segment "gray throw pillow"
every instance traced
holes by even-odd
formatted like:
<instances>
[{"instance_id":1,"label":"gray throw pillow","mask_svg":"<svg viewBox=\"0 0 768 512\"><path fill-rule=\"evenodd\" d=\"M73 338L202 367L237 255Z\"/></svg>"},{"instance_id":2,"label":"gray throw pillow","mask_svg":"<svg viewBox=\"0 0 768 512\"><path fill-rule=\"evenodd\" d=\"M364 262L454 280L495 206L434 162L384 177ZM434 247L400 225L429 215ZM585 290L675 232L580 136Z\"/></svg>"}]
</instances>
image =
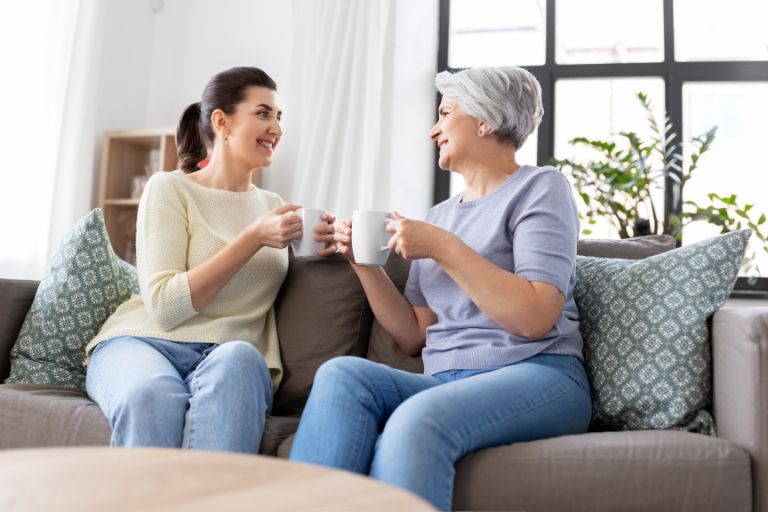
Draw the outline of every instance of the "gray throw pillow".
<instances>
[{"instance_id":1,"label":"gray throw pillow","mask_svg":"<svg viewBox=\"0 0 768 512\"><path fill-rule=\"evenodd\" d=\"M733 287L751 231L743 229L637 261L577 256L575 298L580 314L581 329L585 346L585 360L593 395L592 430L676 429L715 435L715 424L707 408L711 401L711 356L707 319L724 303Z\"/></svg>"},{"instance_id":2,"label":"gray throw pillow","mask_svg":"<svg viewBox=\"0 0 768 512\"><path fill-rule=\"evenodd\" d=\"M85 388L84 348L118 306L139 290L135 267L121 260L113 251L106 231L102 210L95 209L78 222L62 239L36 292L34 300L11 352L11 374L5 383L44 384Z\"/></svg>"}]
</instances>

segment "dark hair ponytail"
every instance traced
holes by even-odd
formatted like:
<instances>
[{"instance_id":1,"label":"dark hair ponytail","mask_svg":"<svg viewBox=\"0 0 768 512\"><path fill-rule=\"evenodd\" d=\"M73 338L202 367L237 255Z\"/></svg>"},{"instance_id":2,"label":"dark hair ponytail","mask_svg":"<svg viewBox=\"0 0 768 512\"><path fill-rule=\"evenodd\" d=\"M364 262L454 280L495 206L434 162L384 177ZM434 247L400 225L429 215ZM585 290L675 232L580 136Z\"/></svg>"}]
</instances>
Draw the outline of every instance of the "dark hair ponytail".
<instances>
[{"instance_id":1,"label":"dark hair ponytail","mask_svg":"<svg viewBox=\"0 0 768 512\"><path fill-rule=\"evenodd\" d=\"M200 128L201 114L201 103L197 102L192 104L186 108L181 117L177 128L176 141L180 168L186 173L196 172L198 163L208 156L206 146L203 140Z\"/></svg>"},{"instance_id":2,"label":"dark hair ponytail","mask_svg":"<svg viewBox=\"0 0 768 512\"><path fill-rule=\"evenodd\" d=\"M207 155L207 146L214 143L215 134L211 122L211 115L214 110L219 109L228 115L234 114L238 104L245 100L247 87L262 87L275 91L277 87L273 79L261 69L253 67L235 67L222 72L211 78L203 91L202 102L192 104L185 110L180 119L177 131L177 143L180 166L184 172L189 173L197 170L197 166Z\"/></svg>"}]
</instances>

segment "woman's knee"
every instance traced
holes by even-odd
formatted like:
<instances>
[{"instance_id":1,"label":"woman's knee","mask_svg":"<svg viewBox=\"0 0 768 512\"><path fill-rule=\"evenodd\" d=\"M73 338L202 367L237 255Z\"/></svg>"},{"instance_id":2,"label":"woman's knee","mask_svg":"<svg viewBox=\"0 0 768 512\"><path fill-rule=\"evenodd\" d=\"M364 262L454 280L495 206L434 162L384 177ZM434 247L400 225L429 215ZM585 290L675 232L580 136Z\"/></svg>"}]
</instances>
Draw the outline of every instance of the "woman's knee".
<instances>
[{"instance_id":1,"label":"woman's knee","mask_svg":"<svg viewBox=\"0 0 768 512\"><path fill-rule=\"evenodd\" d=\"M315 375L313 387L317 386L340 385L357 385L364 384L367 379L368 373L375 370L376 363L370 361L359 357L349 356L340 356L329 360L320 365Z\"/></svg>"},{"instance_id":2,"label":"woman's knee","mask_svg":"<svg viewBox=\"0 0 768 512\"><path fill-rule=\"evenodd\" d=\"M182 425L188 405L189 395L180 383L172 382L169 376L159 376L154 378L133 382L111 393L111 408L116 420L122 417L129 417L139 421L143 418L155 421Z\"/></svg>"},{"instance_id":3,"label":"woman's knee","mask_svg":"<svg viewBox=\"0 0 768 512\"><path fill-rule=\"evenodd\" d=\"M231 375L238 374L250 374L257 369L259 374L269 379L269 370L265 360L260 351L251 343L244 341L232 341L217 346L209 356L209 363L218 362L223 368L224 372Z\"/></svg>"}]
</instances>

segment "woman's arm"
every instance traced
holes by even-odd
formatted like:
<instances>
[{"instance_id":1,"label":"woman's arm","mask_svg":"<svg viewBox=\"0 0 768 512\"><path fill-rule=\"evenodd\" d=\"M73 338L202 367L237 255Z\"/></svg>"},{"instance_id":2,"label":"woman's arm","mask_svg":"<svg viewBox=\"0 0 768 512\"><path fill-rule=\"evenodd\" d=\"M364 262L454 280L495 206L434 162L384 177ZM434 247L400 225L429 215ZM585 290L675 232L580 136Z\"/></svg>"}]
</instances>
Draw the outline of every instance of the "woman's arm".
<instances>
[{"instance_id":1,"label":"woman's arm","mask_svg":"<svg viewBox=\"0 0 768 512\"><path fill-rule=\"evenodd\" d=\"M426 343L426 328L438 321L436 316L428 307L412 307L397 289L382 267L375 267L353 264L352 267L360 280L373 312L376 318L382 326L406 353L413 356L419 353Z\"/></svg>"},{"instance_id":2,"label":"woman's arm","mask_svg":"<svg viewBox=\"0 0 768 512\"><path fill-rule=\"evenodd\" d=\"M292 213L301 206L290 204L284 204L263 215L246 228L233 240L212 257L188 271L188 278L192 305L195 311L199 311L209 304L221 290L244 265L262 248L266 246L278 248L285 248L290 241L298 238L301 234L301 218Z\"/></svg>"},{"instance_id":3,"label":"woman's arm","mask_svg":"<svg viewBox=\"0 0 768 512\"><path fill-rule=\"evenodd\" d=\"M390 224L394 235L390 243L393 249L407 259L433 258L445 271L467 294L479 308L504 329L518 336L534 339L542 336L552 328L563 307L564 297L557 288L547 283L527 280L497 266L476 252L453 234L429 223L399 217Z\"/></svg>"},{"instance_id":4,"label":"woman's arm","mask_svg":"<svg viewBox=\"0 0 768 512\"><path fill-rule=\"evenodd\" d=\"M352 229L351 220L346 220L338 226L335 236L337 244L337 251L347 258L360 281L375 317L400 347L409 355L417 355L425 345L427 327L437 321L436 315L427 307L412 307L395 286L382 267L359 265L354 262L351 246Z\"/></svg>"},{"instance_id":5,"label":"woman's arm","mask_svg":"<svg viewBox=\"0 0 768 512\"><path fill-rule=\"evenodd\" d=\"M466 245L458 238L454 236L447 246L441 247L435 256L435 260L458 285L464 290L478 307L503 328L516 335L531 339L540 338L552 328L561 313L565 298L554 285L538 281L529 281L495 265Z\"/></svg>"}]
</instances>

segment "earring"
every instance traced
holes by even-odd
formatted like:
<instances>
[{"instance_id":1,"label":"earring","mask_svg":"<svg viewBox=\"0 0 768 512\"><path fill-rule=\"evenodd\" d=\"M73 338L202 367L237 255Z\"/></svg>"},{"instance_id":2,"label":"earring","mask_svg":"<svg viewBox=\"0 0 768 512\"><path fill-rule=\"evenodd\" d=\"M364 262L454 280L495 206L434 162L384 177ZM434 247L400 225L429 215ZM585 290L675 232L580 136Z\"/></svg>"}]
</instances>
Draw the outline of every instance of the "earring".
<instances>
[{"instance_id":1,"label":"earring","mask_svg":"<svg viewBox=\"0 0 768 512\"><path fill-rule=\"evenodd\" d=\"M229 142L229 138L230 136L228 135L224 137L224 141L228 146Z\"/></svg>"},{"instance_id":2,"label":"earring","mask_svg":"<svg viewBox=\"0 0 768 512\"><path fill-rule=\"evenodd\" d=\"M481 129L480 129L478 133L480 137L485 135L485 131Z\"/></svg>"}]
</instances>

